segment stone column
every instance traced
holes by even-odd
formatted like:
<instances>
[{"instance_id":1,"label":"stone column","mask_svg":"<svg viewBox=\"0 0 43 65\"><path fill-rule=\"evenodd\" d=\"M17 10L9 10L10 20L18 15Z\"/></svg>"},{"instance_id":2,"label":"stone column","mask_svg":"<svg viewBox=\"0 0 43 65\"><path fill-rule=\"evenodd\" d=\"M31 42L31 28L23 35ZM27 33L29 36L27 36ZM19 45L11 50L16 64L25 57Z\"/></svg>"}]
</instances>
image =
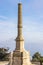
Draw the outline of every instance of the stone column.
<instances>
[{"instance_id":1,"label":"stone column","mask_svg":"<svg viewBox=\"0 0 43 65\"><path fill-rule=\"evenodd\" d=\"M16 40L16 50L22 51L24 48L24 39L22 33L22 4L20 2L18 5L18 34Z\"/></svg>"},{"instance_id":2,"label":"stone column","mask_svg":"<svg viewBox=\"0 0 43 65\"><path fill-rule=\"evenodd\" d=\"M22 4L20 2L18 5L18 36L22 36Z\"/></svg>"}]
</instances>

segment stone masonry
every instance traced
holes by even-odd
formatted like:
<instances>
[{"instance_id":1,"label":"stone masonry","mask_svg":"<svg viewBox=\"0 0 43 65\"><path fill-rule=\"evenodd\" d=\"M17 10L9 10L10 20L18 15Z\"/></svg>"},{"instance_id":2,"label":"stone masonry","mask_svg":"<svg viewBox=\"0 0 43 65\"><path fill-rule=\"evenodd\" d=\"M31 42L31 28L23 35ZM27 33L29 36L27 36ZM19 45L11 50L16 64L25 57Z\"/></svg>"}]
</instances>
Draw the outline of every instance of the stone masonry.
<instances>
[{"instance_id":1,"label":"stone masonry","mask_svg":"<svg viewBox=\"0 0 43 65\"><path fill-rule=\"evenodd\" d=\"M13 60L11 62L10 60L10 65L31 65L30 58L30 53L29 52L25 50L24 45L24 38L22 32L22 27L23 29L22 24L22 4L20 2L18 5L18 27L17 25L18 30L18 34L16 38L16 46L15 50L14 50L12 55L13 55L11 59Z\"/></svg>"}]
</instances>

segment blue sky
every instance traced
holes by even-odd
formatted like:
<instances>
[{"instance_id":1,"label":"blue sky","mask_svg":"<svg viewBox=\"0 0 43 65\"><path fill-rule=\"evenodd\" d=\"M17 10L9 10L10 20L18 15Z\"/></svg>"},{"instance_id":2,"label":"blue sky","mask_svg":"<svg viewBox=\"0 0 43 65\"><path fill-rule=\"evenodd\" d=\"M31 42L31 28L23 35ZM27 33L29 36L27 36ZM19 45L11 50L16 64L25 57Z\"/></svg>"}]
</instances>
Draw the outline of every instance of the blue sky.
<instances>
[{"instance_id":1,"label":"blue sky","mask_svg":"<svg viewBox=\"0 0 43 65\"><path fill-rule=\"evenodd\" d=\"M22 4L22 13L23 19L22 17L23 25L23 33L25 41L24 45L25 43L25 46L26 50L30 51L30 53L31 55L35 53L37 51L39 51L43 56L43 0L21 0ZM0 0L0 47L8 47L11 49L9 50L15 49L15 44L17 43L13 40L16 38L17 34L17 28L18 16L17 18L18 14L18 2L19 4L20 0Z\"/></svg>"}]
</instances>

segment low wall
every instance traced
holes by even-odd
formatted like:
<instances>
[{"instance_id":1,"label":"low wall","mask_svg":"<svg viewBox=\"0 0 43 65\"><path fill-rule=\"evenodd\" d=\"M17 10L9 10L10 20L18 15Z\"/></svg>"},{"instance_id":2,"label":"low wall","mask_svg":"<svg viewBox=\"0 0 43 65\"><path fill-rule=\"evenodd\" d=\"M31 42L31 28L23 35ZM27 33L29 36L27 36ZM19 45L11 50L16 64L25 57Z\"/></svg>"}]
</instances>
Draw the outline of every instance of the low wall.
<instances>
[{"instance_id":1,"label":"low wall","mask_svg":"<svg viewBox=\"0 0 43 65\"><path fill-rule=\"evenodd\" d=\"M7 61L0 61L0 65L8 65L9 62Z\"/></svg>"},{"instance_id":2,"label":"low wall","mask_svg":"<svg viewBox=\"0 0 43 65\"><path fill-rule=\"evenodd\" d=\"M32 64L39 65L40 65L40 62L32 62Z\"/></svg>"},{"instance_id":3,"label":"low wall","mask_svg":"<svg viewBox=\"0 0 43 65\"><path fill-rule=\"evenodd\" d=\"M8 65L10 63L7 61L0 61L0 65ZM32 65L40 65L40 62L32 62L31 61ZM41 64L43 65L43 63Z\"/></svg>"}]
</instances>

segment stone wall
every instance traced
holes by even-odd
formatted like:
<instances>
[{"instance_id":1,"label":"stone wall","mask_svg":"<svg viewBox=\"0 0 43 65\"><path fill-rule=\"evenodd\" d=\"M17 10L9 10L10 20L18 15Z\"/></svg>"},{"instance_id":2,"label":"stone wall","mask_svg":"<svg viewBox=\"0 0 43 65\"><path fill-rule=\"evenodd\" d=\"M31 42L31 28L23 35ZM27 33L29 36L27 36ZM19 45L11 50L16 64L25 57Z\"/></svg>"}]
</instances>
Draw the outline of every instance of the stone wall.
<instances>
[{"instance_id":1,"label":"stone wall","mask_svg":"<svg viewBox=\"0 0 43 65\"><path fill-rule=\"evenodd\" d=\"M8 65L9 62L5 61L0 61L0 65ZM40 62L32 62L32 65L40 65ZM43 63L41 64L43 65Z\"/></svg>"},{"instance_id":2,"label":"stone wall","mask_svg":"<svg viewBox=\"0 0 43 65\"><path fill-rule=\"evenodd\" d=\"M36 65L40 65L40 62L32 62L32 64ZM41 64L43 65L43 63Z\"/></svg>"},{"instance_id":3,"label":"stone wall","mask_svg":"<svg viewBox=\"0 0 43 65\"><path fill-rule=\"evenodd\" d=\"M40 62L32 62L32 64L39 65L40 65Z\"/></svg>"}]
</instances>

